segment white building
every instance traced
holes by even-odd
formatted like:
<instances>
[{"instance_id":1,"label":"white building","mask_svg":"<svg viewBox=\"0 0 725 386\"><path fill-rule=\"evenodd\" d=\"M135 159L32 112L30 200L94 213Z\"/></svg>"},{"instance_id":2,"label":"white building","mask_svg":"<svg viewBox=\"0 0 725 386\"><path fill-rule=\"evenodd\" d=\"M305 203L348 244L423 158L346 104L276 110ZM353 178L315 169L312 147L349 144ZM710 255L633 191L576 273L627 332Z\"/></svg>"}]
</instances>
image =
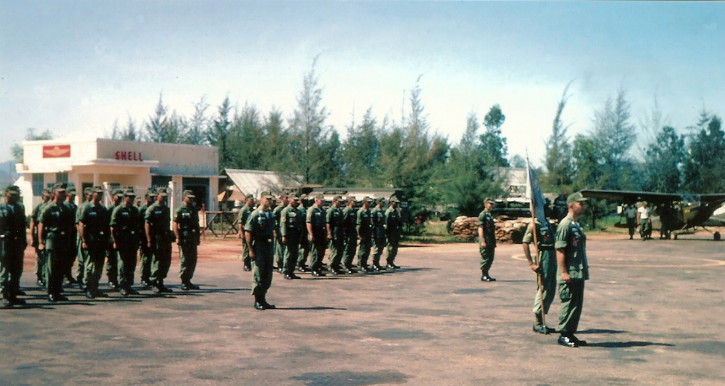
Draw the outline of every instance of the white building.
<instances>
[{"instance_id":1,"label":"white building","mask_svg":"<svg viewBox=\"0 0 725 386\"><path fill-rule=\"evenodd\" d=\"M172 208L179 204L183 190L191 190L195 192L198 205L205 204L207 210L216 210L218 205L217 198L219 182L218 167L218 151L217 147L113 140L109 139L52 139L54 140L23 141L24 157L23 163L16 165L16 170L21 176L16 183L21 189L24 204L28 213L39 203L42 189L59 182L66 182L75 185L79 201L84 188L92 186L103 186L107 191L119 187L135 187L137 196L142 196L149 187L169 187L173 195L169 200Z\"/></svg>"}]
</instances>

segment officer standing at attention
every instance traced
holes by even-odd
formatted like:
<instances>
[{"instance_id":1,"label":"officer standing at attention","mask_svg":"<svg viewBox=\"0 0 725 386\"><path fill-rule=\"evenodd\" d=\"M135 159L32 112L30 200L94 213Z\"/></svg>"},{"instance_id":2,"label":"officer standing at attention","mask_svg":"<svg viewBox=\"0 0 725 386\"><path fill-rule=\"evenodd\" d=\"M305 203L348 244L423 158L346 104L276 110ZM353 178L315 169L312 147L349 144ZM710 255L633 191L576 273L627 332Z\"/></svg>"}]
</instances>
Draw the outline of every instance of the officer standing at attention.
<instances>
[{"instance_id":1,"label":"officer standing at attention","mask_svg":"<svg viewBox=\"0 0 725 386\"><path fill-rule=\"evenodd\" d=\"M323 206L324 194L316 194L314 204L307 210L306 217L306 227L310 243L311 263L312 275L316 277L326 276L322 271L322 263L325 253L327 240L325 227L326 215Z\"/></svg>"},{"instance_id":2,"label":"officer standing at attention","mask_svg":"<svg viewBox=\"0 0 725 386\"><path fill-rule=\"evenodd\" d=\"M251 213L254 209L254 195L248 194L245 198L245 204L240 210L238 214L237 221L239 225L239 230L237 236L239 239L240 237L242 241L243 253L242 251L243 259L243 271L251 271L251 261L249 255L249 247L246 241L246 238L244 234L244 227Z\"/></svg>"},{"instance_id":3,"label":"officer standing at attention","mask_svg":"<svg viewBox=\"0 0 725 386\"><path fill-rule=\"evenodd\" d=\"M263 192L260 199L260 204L258 208L250 214L249 218L244 227L247 243L251 246L250 251L250 257L253 263L252 268L253 275L252 294L255 298L254 307L258 310L275 309L274 305L268 303L266 299L266 294L271 285L273 273L274 247L274 231L275 223L273 215L268 207L269 203L274 197L268 192Z\"/></svg>"},{"instance_id":4,"label":"officer standing at attention","mask_svg":"<svg viewBox=\"0 0 725 386\"><path fill-rule=\"evenodd\" d=\"M153 259L152 252L148 246L148 241L145 229L145 217L148 207L152 205L156 199L156 195L153 188L148 188L145 193L144 200L139 208L138 207L140 226L139 224L140 234L140 270L141 284L146 287L151 287L150 279L152 259Z\"/></svg>"},{"instance_id":5,"label":"officer standing at attention","mask_svg":"<svg viewBox=\"0 0 725 386\"><path fill-rule=\"evenodd\" d=\"M372 270L379 271L385 270L386 268L380 265L380 260L386 244L385 223L385 213L384 206L385 202L384 198L378 198L376 201L376 206L371 211L371 217L374 247L373 256L373 263ZM362 266L361 269L365 269Z\"/></svg>"},{"instance_id":6,"label":"officer standing at attention","mask_svg":"<svg viewBox=\"0 0 725 386\"><path fill-rule=\"evenodd\" d=\"M174 223L173 227L179 248L181 289L185 291L190 290L197 290L200 288L190 281L193 277L197 262L197 248L200 242L200 230L198 217L198 213L194 206L194 200L195 196L191 190L185 190L183 193L183 204L176 211L174 217Z\"/></svg>"},{"instance_id":7,"label":"officer standing at attention","mask_svg":"<svg viewBox=\"0 0 725 386\"><path fill-rule=\"evenodd\" d=\"M156 202L150 205L143 215L145 220L144 231L147 241L147 247L151 253L152 258L149 281L155 293L171 293L172 290L164 286L164 281L168 274L171 262L172 254L172 244L175 239L171 230L170 210L166 203L168 194L166 188L160 186L155 193Z\"/></svg>"},{"instance_id":8,"label":"officer standing at attention","mask_svg":"<svg viewBox=\"0 0 725 386\"><path fill-rule=\"evenodd\" d=\"M85 255L82 248L82 241L80 233L81 231L79 221L85 207L91 204L93 190L92 192L92 187L86 187L83 192L84 201L78 206L75 215L76 232L78 236L77 239L77 248L76 246L78 262L76 278L82 290L85 291Z\"/></svg>"},{"instance_id":9,"label":"officer standing at attention","mask_svg":"<svg viewBox=\"0 0 725 386\"><path fill-rule=\"evenodd\" d=\"M311 269L308 267L307 262L309 255L311 247L309 240L308 231L306 225L302 229L301 233L299 257L298 258L297 267L300 272L311 272ZM308 197L305 193L300 196L300 205L298 209L303 215L303 222L305 221L306 215L309 205L308 201Z\"/></svg>"},{"instance_id":10,"label":"officer standing at attention","mask_svg":"<svg viewBox=\"0 0 725 386\"><path fill-rule=\"evenodd\" d=\"M529 224L522 240L524 254L529 264L530 268L540 276L540 281L541 291L537 290L535 297L533 311L535 318L535 322L533 326L533 331L538 333L547 334L554 331L545 325L542 313L547 315L556 292L556 272L557 268L556 255L554 248L554 230L550 223L541 224L536 218L536 246L538 262L534 262L531 256L530 245L534 240L532 223Z\"/></svg>"},{"instance_id":11,"label":"officer standing at attention","mask_svg":"<svg viewBox=\"0 0 725 386\"><path fill-rule=\"evenodd\" d=\"M299 198L294 195L289 197L289 204L280 212L280 224L279 228L281 236L281 243L285 246L284 253L284 269L285 279L289 280L301 278L294 273L299 258L300 242L302 235L302 230L305 226L305 221L303 213L298 209L299 203Z\"/></svg>"},{"instance_id":12,"label":"officer standing at attention","mask_svg":"<svg viewBox=\"0 0 725 386\"><path fill-rule=\"evenodd\" d=\"M37 284L40 288L45 287L46 283L45 263L46 261L45 250L39 249L39 243L38 226L40 218L40 215L51 199L51 192L47 189L42 189L41 202L33 210L31 214L30 223L32 242L32 246L34 247L36 254L36 260L35 271L37 280Z\"/></svg>"},{"instance_id":13,"label":"officer standing at attention","mask_svg":"<svg viewBox=\"0 0 725 386\"><path fill-rule=\"evenodd\" d=\"M137 260L137 252L139 248L140 232L141 232L138 208L133 205L136 196L132 187L125 190L122 204L116 207L111 214L110 228L114 244L113 246L118 252L119 257L118 261L119 281L120 292L123 297L140 294L132 288Z\"/></svg>"},{"instance_id":14,"label":"officer standing at attention","mask_svg":"<svg viewBox=\"0 0 725 386\"><path fill-rule=\"evenodd\" d=\"M53 199L44 209L40 216L38 228L40 250L45 250L46 262L46 280L48 297L51 302L68 300L62 294L63 275L67 266L67 261L72 258L75 243L71 238L71 234L74 227L75 214L64 204L66 193L66 184L56 184L53 188Z\"/></svg>"},{"instance_id":15,"label":"officer standing at attention","mask_svg":"<svg viewBox=\"0 0 725 386\"><path fill-rule=\"evenodd\" d=\"M346 207L343 209L343 213L345 232L343 260L343 265L345 269L345 273L352 274L357 272L353 268L354 259L358 244L357 219L357 210L355 207L356 198L353 196L346 197L347 203Z\"/></svg>"},{"instance_id":16,"label":"officer standing at attention","mask_svg":"<svg viewBox=\"0 0 725 386\"><path fill-rule=\"evenodd\" d=\"M494 204L493 200L486 198L484 201L484 210L479 213L478 220L478 236L480 240L480 245L479 249L481 256L481 260L480 267L482 272L481 281L491 282L497 280L489 275L489 271L494 259L494 254L496 245L495 230L495 225L493 217L491 213Z\"/></svg>"},{"instance_id":17,"label":"officer standing at attention","mask_svg":"<svg viewBox=\"0 0 725 386\"><path fill-rule=\"evenodd\" d=\"M74 215L74 227L70 237L73 241L74 250L71 259L67 262L67 266L64 275L66 281L70 284L80 284L82 290L82 283L80 283L73 277L72 271L75 261L79 254L78 241L77 222L75 222L75 216L77 215L78 205L75 203L76 191L75 187L69 186L67 190L65 205L69 207Z\"/></svg>"},{"instance_id":18,"label":"officer standing at attention","mask_svg":"<svg viewBox=\"0 0 725 386\"><path fill-rule=\"evenodd\" d=\"M358 262L358 266L363 267L364 270L369 270L368 265L368 260L372 244L373 227L370 206L370 198L366 196L362 200L362 207L357 211L355 225L356 223L356 231L359 239ZM377 270L373 265L373 270Z\"/></svg>"},{"instance_id":19,"label":"officer standing at attention","mask_svg":"<svg viewBox=\"0 0 725 386\"><path fill-rule=\"evenodd\" d=\"M118 261L119 257L118 250L113 247L113 239L109 231L108 240L108 246L106 266L105 268L109 286L112 291L118 289ZM111 206L107 208L109 214L108 218L110 223L112 213L116 207L120 206L122 202L124 194L123 190L118 188L113 190L112 195L112 201Z\"/></svg>"},{"instance_id":20,"label":"officer standing at attention","mask_svg":"<svg viewBox=\"0 0 725 386\"><path fill-rule=\"evenodd\" d=\"M279 273L284 273L284 259L286 246L281 242L280 225L281 211L288 206L288 200L286 195L282 194L279 198L279 202L277 206L273 209L273 214L275 221L275 246L276 264Z\"/></svg>"},{"instance_id":21,"label":"officer standing at attention","mask_svg":"<svg viewBox=\"0 0 725 386\"><path fill-rule=\"evenodd\" d=\"M396 269L401 268L394 263L397 254L402 230L402 220L400 212L397 208L400 201L397 197L393 196L390 200L390 205L385 213L385 223L387 243L387 268L392 269Z\"/></svg>"},{"instance_id":22,"label":"officer standing at attention","mask_svg":"<svg viewBox=\"0 0 725 386\"><path fill-rule=\"evenodd\" d=\"M0 205L0 286L2 290L3 306L7 308L17 305L25 305L26 301L17 297L26 294L20 290L19 284L23 269L23 257L27 243L25 223L25 207L19 202L20 190L17 186L12 185L5 188L5 203Z\"/></svg>"},{"instance_id":23,"label":"officer standing at attention","mask_svg":"<svg viewBox=\"0 0 725 386\"><path fill-rule=\"evenodd\" d=\"M79 237L81 241L81 248L85 271L83 275L84 280L85 296L90 299L98 297L107 297L107 295L99 291L99 283L102 276L103 263L107 248L108 240L110 218L107 208L100 203L103 197L103 190L99 185L91 189L92 194L90 202L85 203L78 208L80 212L77 216L78 228Z\"/></svg>"},{"instance_id":24,"label":"officer standing at attention","mask_svg":"<svg viewBox=\"0 0 725 386\"><path fill-rule=\"evenodd\" d=\"M345 240L345 221L343 211L340 207L342 198L339 196L335 196L332 201L332 205L328 210L326 214L326 220L327 238L329 241L330 256L329 254L330 266L330 271L334 276L342 273L340 264L342 258Z\"/></svg>"},{"instance_id":25,"label":"officer standing at attention","mask_svg":"<svg viewBox=\"0 0 725 386\"><path fill-rule=\"evenodd\" d=\"M584 213L586 200L581 193L577 192L567 197L568 215L560 223L556 232L555 245L557 258L559 295L562 303L559 320L560 337L558 339L558 344L570 347L586 346L586 341L579 340L574 334L577 330L582 310L585 281L589 279L588 263L586 253L586 237L578 221L579 217Z\"/></svg>"}]
</instances>

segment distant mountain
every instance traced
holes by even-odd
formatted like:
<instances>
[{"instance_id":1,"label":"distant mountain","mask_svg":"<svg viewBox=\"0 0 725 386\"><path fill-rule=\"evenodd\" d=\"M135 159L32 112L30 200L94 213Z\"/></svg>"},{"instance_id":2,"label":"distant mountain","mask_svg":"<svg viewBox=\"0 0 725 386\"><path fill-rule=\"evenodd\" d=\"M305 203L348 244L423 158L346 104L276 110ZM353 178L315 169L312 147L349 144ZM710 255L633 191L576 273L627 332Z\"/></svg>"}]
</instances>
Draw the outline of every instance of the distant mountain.
<instances>
[{"instance_id":1,"label":"distant mountain","mask_svg":"<svg viewBox=\"0 0 725 386\"><path fill-rule=\"evenodd\" d=\"M15 170L16 161L12 160L0 163L0 189L2 189L8 185L12 184L19 176Z\"/></svg>"}]
</instances>

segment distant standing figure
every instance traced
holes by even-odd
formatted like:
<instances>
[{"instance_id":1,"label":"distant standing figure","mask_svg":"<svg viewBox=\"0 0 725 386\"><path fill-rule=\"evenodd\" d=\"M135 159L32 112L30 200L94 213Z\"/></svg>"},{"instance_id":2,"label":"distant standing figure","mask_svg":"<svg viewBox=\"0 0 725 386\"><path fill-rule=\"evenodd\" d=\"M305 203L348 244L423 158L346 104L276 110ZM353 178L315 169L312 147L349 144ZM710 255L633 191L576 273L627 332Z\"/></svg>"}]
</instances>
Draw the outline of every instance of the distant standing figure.
<instances>
[{"instance_id":1,"label":"distant standing figure","mask_svg":"<svg viewBox=\"0 0 725 386\"><path fill-rule=\"evenodd\" d=\"M629 204L625 210L624 213L626 217L630 240L632 239L636 229L637 225L637 208L635 204Z\"/></svg>"},{"instance_id":2,"label":"distant standing figure","mask_svg":"<svg viewBox=\"0 0 725 386\"><path fill-rule=\"evenodd\" d=\"M640 234L643 241L651 238L652 227L651 220L651 210L648 206L648 202L644 201L641 206L638 210L638 214L637 216L640 227Z\"/></svg>"},{"instance_id":3,"label":"distant standing figure","mask_svg":"<svg viewBox=\"0 0 725 386\"><path fill-rule=\"evenodd\" d=\"M478 235L480 242L479 250L481 257L480 267L482 274L481 281L489 282L496 281L496 279L490 276L489 271L493 263L496 244L495 231L495 223L491 211L494 205L494 200L487 198L484 201L484 208L480 213L478 217Z\"/></svg>"}]
</instances>

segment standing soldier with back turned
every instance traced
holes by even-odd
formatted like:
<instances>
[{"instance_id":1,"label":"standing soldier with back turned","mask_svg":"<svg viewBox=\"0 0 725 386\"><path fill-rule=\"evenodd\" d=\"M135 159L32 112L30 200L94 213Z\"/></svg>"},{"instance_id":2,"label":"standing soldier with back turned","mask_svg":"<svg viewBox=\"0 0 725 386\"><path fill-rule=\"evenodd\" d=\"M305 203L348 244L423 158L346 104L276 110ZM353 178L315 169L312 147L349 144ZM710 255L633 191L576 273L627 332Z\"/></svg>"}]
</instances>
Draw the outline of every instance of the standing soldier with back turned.
<instances>
[{"instance_id":1,"label":"standing soldier with back turned","mask_svg":"<svg viewBox=\"0 0 725 386\"><path fill-rule=\"evenodd\" d=\"M489 282L496 281L496 279L490 276L489 271L493 263L496 244L495 229L495 225L493 217L491 213L494 204L493 200L486 198L484 201L484 210L478 215L478 236L480 240L480 244L479 248L481 259L480 268L482 272L481 281Z\"/></svg>"},{"instance_id":2,"label":"standing soldier with back turned","mask_svg":"<svg viewBox=\"0 0 725 386\"><path fill-rule=\"evenodd\" d=\"M198 213L194 206L194 200L195 196L191 190L185 190L183 193L183 204L176 211L174 217L174 223L173 227L179 248L181 289L185 291L190 290L197 290L200 288L191 282L194 274L197 262L197 248L200 242L200 230L198 217Z\"/></svg>"},{"instance_id":3,"label":"standing soldier with back turned","mask_svg":"<svg viewBox=\"0 0 725 386\"><path fill-rule=\"evenodd\" d=\"M385 224L387 244L387 268L392 269L396 269L401 268L394 263L398 251L402 229L402 220L399 209L397 207L400 202L397 197L393 196L390 200L390 205L385 214Z\"/></svg>"}]
</instances>

